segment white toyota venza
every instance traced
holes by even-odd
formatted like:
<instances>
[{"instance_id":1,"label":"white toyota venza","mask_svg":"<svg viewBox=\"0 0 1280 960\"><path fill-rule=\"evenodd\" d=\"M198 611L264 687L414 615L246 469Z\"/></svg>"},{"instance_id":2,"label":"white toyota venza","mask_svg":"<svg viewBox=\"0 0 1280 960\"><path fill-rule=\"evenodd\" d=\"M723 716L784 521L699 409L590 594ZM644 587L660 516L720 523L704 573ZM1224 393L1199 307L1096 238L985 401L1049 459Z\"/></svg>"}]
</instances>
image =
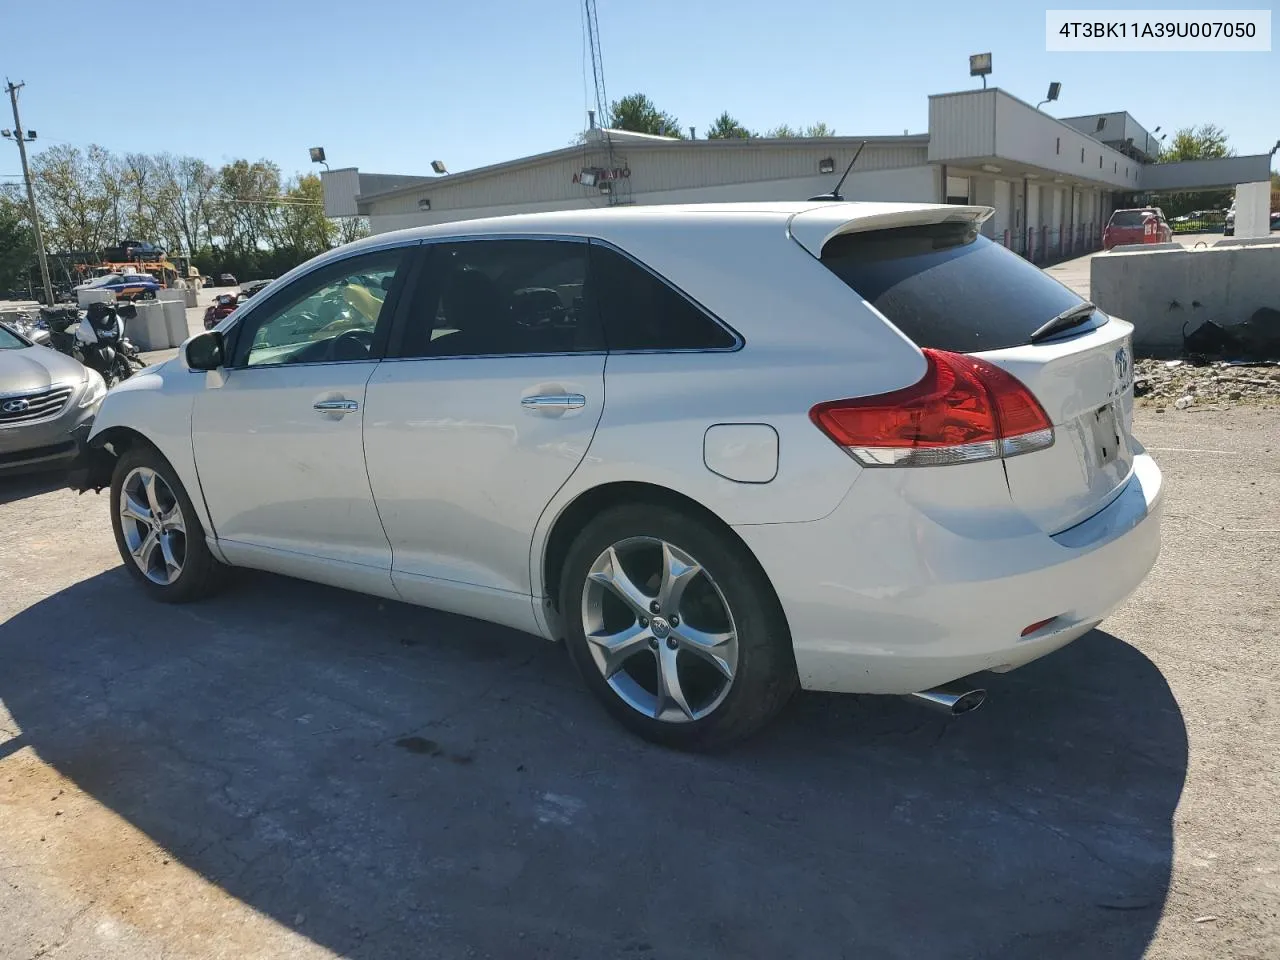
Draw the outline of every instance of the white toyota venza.
<instances>
[{"instance_id":1,"label":"white toyota venza","mask_svg":"<svg viewBox=\"0 0 1280 960\"><path fill-rule=\"evenodd\" d=\"M257 568L492 621L566 644L588 687L635 733L679 747L708 747L747 735L777 713L795 689L917 695L958 713L983 699L970 674L1013 669L1060 648L1097 625L1141 583L1158 554L1162 474L1132 434L1132 330L979 233L990 208L876 203L775 203L573 211L454 223L381 235L329 252L289 273L213 330L188 340L176 359L131 378L106 396L73 487L110 490L111 520L125 567L155 599L186 602L209 593L227 566Z\"/></svg>"}]
</instances>

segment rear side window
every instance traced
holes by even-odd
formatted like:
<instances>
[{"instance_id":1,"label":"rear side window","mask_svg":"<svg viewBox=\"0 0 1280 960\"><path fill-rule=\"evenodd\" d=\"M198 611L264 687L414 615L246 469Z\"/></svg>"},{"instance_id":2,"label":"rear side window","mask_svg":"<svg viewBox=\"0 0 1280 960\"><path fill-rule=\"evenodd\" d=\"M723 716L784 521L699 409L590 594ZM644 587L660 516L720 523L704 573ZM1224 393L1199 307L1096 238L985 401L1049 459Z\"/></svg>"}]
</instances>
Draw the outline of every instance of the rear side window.
<instances>
[{"instance_id":1,"label":"rear side window","mask_svg":"<svg viewBox=\"0 0 1280 960\"><path fill-rule=\"evenodd\" d=\"M821 262L919 346L959 352L980 352L1027 344L1031 334L1060 313L1083 302L1080 297L1024 259L984 237L970 223L947 223L838 235L823 247Z\"/></svg>"},{"instance_id":2,"label":"rear side window","mask_svg":"<svg viewBox=\"0 0 1280 960\"><path fill-rule=\"evenodd\" d=\"M603 324L607 346L610 351L655 351L729 349L737 346L737 337L683 295L646 269L615 250L593 243L591 247L591 287Z\"/></svg>"}]
</instances>

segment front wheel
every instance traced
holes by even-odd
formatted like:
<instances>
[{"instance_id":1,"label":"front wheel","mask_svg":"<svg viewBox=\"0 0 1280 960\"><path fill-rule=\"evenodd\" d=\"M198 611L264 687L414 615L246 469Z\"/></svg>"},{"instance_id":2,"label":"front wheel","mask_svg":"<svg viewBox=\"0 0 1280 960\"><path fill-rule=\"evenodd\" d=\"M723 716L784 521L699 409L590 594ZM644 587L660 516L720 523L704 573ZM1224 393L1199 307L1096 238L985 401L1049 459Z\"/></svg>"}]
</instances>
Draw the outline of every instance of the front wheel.
<instances>
[{"instance_id":1,"label":"front wheel","mask_svg":"<svg viewBox=\"0 0 1280 960\"><path fill-rule=\"evenodd\" d=\"M178 603L192 601L208 595L220 585L225 568L209 551L203 530L192 503L172 467L158 451L146 444L127 449L116 463L111 486L111 518L117 546L125 568L150 596L163 602Z\"/></svg>"},{"instance_id":2,"label":"front wheel","mask_svg":"<svg viewBox=\"0 0 1280 960\"><path fill-rule=\"evenodd\" d=\"M770 584L745 546L730 533L697 516L662 506L618 506L602 513L586 526L569 550L561 580L560 606L569 652L585 682L612 715L640 737L682 749L709 749L742 739L766 724L785 704L799 684L785 616Z\"/></svg>"}]
</instances>

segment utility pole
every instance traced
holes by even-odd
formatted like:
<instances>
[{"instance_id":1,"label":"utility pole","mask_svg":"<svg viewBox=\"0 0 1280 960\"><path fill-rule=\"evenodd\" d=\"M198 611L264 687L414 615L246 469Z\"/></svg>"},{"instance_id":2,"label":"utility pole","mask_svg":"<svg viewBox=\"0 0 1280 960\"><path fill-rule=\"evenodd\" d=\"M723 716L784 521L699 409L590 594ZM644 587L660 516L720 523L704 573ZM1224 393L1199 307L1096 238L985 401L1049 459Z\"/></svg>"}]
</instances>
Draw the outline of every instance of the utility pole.
<instances>
[{"instance_id":1,"label":"utility pole","mask_svg":"<svg viewBox=\"0 0 1280 960\"><path fill-rule=\"evenodd\" d=\"M15 127L11 135L18 145L30 208L30 216L34 233L47 306L52 307L54 303L53 292L36 199L33 179L30 172L25 145L28 139L21 125L18 104L18 92L25 84L8 82L6 89L10 97ZM31 133L30 140L35 140L35 134Z\"/></svg>"}]
</instances>

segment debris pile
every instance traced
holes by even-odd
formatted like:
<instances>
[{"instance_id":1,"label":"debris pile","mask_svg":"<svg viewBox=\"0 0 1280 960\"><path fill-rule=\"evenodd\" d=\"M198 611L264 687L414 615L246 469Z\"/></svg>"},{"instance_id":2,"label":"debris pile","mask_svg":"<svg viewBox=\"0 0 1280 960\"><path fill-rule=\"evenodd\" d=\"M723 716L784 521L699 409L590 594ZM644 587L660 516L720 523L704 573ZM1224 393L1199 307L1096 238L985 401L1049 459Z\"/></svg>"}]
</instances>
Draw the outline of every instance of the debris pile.
<instances>
[{"instance_id":1,"label":"debris pile","mask_svg":"<svg viewBox=\"0 0 1280 960\"><path fill-rule=\"evenodd\" d=\"M1182 360L1140 360L1136 364L1134 390L1138 405L1159 408L1171 407L1182 410L1196 407L1217 408L1244 405L1280 407L1280 365L1273 361L1250 364L1220 361L1212 363L1198 364Z\"/></svg>"}]
</instances>

